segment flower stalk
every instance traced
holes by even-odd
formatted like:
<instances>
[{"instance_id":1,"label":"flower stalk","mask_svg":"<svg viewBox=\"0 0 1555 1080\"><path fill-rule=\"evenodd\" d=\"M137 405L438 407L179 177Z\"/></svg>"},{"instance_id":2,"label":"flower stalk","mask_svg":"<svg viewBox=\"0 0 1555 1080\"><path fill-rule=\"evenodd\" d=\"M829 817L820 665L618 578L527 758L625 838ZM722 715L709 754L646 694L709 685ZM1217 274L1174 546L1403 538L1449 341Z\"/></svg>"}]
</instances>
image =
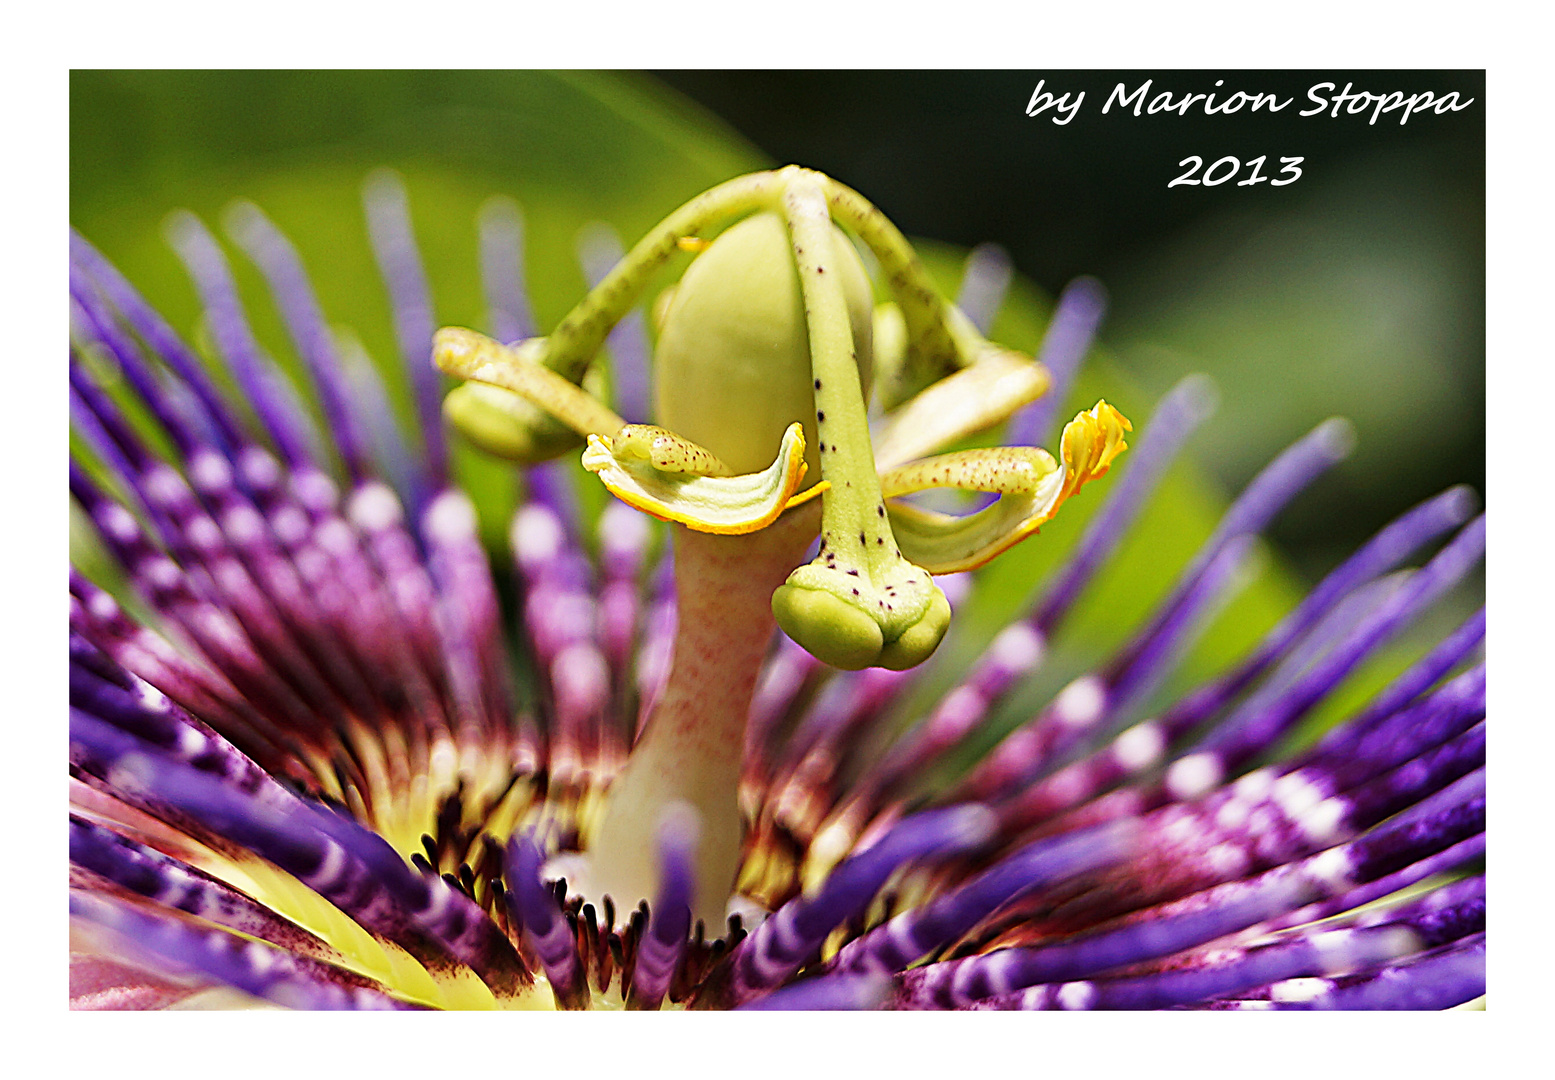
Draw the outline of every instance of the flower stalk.
<instances>
[{"instance_id":1,"label":"flower stalk","mask_svg":"<svg viewBox=\"0 0 1555 1080\"><path fill-rule=\"evenodd\" d=\"M774 626L770 596L808 544L811 531L803 521L787 521L748 536L727 537L674 527L678 620L670 676L623 772L613 782L601 827L591 843L586 886L588 892L630 902L655 895L659 871L655 838L663 812L678 801L688 803L700 815L701 829L693 860L696 886L692 912L713 934L721 933L741 854L742 828L736 802L746 719Z\"/></svg>"}]
</instances>

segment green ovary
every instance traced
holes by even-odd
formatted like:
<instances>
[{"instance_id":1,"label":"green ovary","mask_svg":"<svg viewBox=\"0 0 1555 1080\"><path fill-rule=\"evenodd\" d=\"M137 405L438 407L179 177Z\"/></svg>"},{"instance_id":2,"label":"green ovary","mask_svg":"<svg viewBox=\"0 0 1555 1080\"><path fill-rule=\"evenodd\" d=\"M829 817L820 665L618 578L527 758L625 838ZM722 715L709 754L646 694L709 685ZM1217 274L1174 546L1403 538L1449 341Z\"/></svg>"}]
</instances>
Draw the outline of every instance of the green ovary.
<instances>
[{"instance_id":1,"label":"green ovary","mask_svg":"<svg viewBox=\"0 0 1555 1080\"><path fill-rule=\"evenodd\" d=\"M810 481L820 479L812 367L803 296L787 230L778 214L761 212L727 229L688 269L667 308L656 353L657 423L712 451L736 473L753 473L768 467L789 423L804 423ZM871 377L872 294L861 260L844 234L832 226L832 259L843 285L865 396Z\"/></svg>"}]
</instances>

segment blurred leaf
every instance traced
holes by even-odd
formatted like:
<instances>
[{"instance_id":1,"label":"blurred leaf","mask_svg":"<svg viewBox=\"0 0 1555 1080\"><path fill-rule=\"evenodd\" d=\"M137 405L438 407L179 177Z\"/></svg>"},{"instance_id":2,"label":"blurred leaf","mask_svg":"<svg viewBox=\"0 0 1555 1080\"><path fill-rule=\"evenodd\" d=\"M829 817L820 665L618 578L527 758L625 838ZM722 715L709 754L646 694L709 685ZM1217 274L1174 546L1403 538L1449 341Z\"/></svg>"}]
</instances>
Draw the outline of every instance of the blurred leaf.
<instances>
[{"instance_id":1,"label":"blurred leaf","mask_svg":"<svg viewBox=\"0 0 1555 1080\"><path fill-rule=\"evenodd\" d=\"M1254 203L1222 214L1202 227L1135 260L1126 273L1108 283L1122 298L1111 338L1126 367L1158 393L1189 372L1206 371L1222 387L1222 415L1202 436L1203 461L1228 487L1238 487L1278 450L1326 415L1343 414L1356 424L1358 447L1325 490L1293 507L1283 526L1284 535L1327 539L1347 547L1404 507L1459 481L1483 487L1485 418L1483 200L1467 164L1445 160L1432 148L1374 154L1342 169L1315 169L1292 206L1275 214Z\"/></svg>"}]
</instances>

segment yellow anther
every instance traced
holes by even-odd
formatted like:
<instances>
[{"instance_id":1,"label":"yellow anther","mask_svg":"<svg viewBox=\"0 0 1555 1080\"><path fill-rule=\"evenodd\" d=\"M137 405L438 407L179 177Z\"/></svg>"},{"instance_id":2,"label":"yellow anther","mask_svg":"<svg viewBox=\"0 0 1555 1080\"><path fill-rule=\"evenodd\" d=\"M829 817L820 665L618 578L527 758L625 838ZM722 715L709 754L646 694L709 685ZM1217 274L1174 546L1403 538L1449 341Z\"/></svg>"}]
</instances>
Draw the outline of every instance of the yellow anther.
<instances>
[{"instance_id":1,"label":"yellow anther","mask_svg":"<svg viewBox=\"0 0 1555 1080\"><path fill-rule=\"evenodd\" d=\"M1117 455L1128 448L1124 434L1133 430L1131 422L1112 406L1101 400L1090 410L1080 413L1066 426L1061 439L1060 453L1065 469L1064 488L1058 500L1060 504L1088 482L1106 474Z\"/></svg>"},{"instance_id":2,"label":"yellow anther","mask_svg":"<svg viewBox=\"0 0 1555 1080\"><path fill-rule=\"evenodd\" d=\"M647 425L625 425L614 439L592 434L582 459L585 469L598 475L609 491L624 502L660 520L677 522L695 531L725 535L743 535L763 529L774 522L785 510L814 496L820 484L796 499L806 469L803 426L794 422L785 432L776 460L764 471L730 476L728 467L704 448L670 432Z\"/></svg>"}]
</instances>

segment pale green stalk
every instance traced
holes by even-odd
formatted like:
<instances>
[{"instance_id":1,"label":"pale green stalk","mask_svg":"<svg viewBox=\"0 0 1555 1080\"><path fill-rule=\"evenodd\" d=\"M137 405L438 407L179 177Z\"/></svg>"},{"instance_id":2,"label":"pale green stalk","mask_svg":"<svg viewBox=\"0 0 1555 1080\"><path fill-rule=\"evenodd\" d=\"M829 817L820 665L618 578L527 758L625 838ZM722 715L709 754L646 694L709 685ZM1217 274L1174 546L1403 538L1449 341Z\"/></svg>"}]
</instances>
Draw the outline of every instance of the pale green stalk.
<instances>
[{"instance_id":1,"label":"pale green stalk","mask_svg":"<svg viewBox=\"0 0 1555 1080\"><path fill-rule=\"evenodd\" d=\"M736 801L746 721L759 670L772 636L771 594L801 555L813 534L813 513L791 513L771 527L746 536L718 536L674 526L677 626L670 677L623 772L613 781L602 826L590 846L587 888L596 896L611 895L622 910L656 894L658 879L657 829L661 815L678 800L696 809L702 825L694 861L697 880L693 916L704 921L710 938L723 934L726 904L735 884L743 829Z\"/></svg>"}]
</instances>

